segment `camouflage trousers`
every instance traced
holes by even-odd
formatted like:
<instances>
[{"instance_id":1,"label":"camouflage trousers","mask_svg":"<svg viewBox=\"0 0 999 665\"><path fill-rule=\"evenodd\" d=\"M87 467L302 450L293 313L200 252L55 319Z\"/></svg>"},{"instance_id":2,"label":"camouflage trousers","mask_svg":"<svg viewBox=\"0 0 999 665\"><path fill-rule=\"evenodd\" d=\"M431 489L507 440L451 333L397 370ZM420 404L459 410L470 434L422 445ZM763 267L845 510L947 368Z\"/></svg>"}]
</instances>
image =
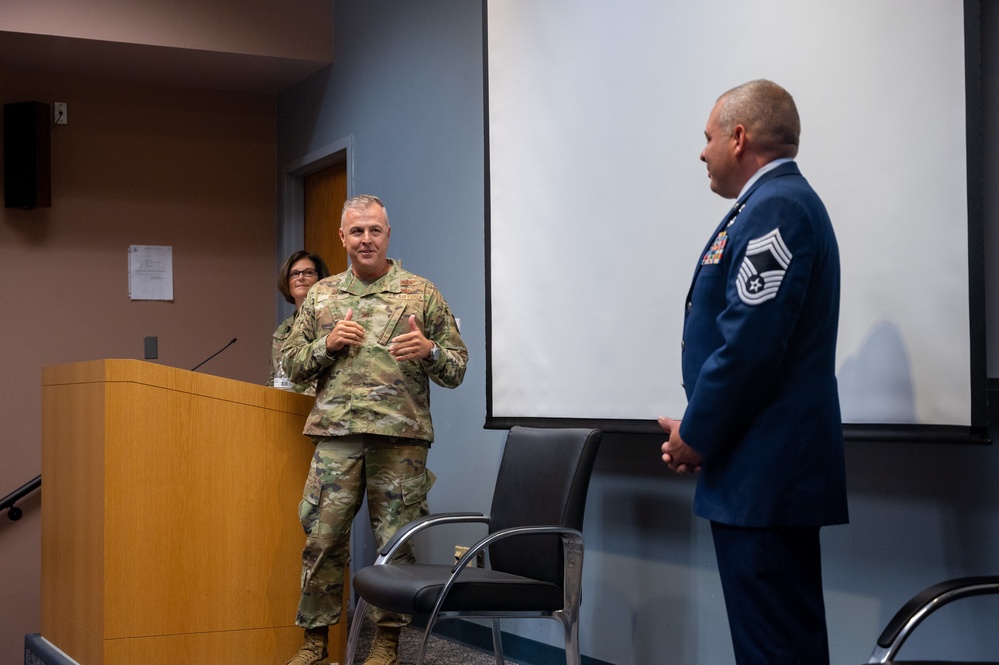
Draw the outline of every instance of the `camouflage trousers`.
<instances>
[{"instance_id":1,"label":"camouflage trousers","mask_svg":"<svg viewBox=\"0 0 999 665\"><path fill-rule=\"evenodd\" d=\"M401 526L428 513L427 494L435 479L426 466L428 443L419 440L373 435L352 435L342 437L316 438L316 449L298 512L307 537L303 553L302 591L295 624L305 628L337 624L341 616L345 581L344 572L349 560L349 540L352 521L366 496L375 544L380 550ZM372 608L370 616L380 626L402 626L409 623L410 617ZM413 548L410 544L399 549L392 561L415 563Z\"/></svg>"}]
</instances>

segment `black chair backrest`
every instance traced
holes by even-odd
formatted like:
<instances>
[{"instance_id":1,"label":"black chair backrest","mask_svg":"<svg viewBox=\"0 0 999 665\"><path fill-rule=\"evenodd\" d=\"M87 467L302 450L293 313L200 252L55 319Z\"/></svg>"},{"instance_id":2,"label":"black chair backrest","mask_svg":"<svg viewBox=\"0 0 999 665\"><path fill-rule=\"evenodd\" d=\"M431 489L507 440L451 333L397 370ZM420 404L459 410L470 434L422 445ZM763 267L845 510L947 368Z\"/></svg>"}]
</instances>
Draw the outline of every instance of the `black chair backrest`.
<instances>
[{"instance_id":1,"label":"black chair backrest","mask_svg":"<svg viewBox=\"0 0 999 665\"><path fill-rule=\"evenodd\" d=\"M581 530L588 486L601 436L600 429L553 429L514 427L508 435L495 487L490 513L490 532L513 527L542 525L567 527ZM491 546L489 554L492 569L562 585L562 548L559 536L530 536L504 539Z\"/></svg>"}]
</instances>

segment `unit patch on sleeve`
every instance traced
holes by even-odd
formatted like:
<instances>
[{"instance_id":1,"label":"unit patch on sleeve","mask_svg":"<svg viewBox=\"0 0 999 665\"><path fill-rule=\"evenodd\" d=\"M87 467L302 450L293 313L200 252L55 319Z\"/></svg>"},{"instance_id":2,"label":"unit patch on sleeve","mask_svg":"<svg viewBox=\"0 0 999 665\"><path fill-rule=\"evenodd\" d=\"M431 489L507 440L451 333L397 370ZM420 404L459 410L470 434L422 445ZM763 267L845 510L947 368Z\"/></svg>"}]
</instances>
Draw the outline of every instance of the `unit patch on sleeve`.
<instances>
[{"instance_id":1,"label":"unit patch on sleeve","mask_svg":"<svg viewBox=\"0 0 999 665\"><path fill-rule=\"evenodd\" d=\"M786 271L793 257L783 240L778 228L769 233L748 243L746 253L738 273L736 286L740 299L747 305L757 305L776 297Z\"/></svg>"},{"instance_id":2,"label":"unit patch on sleeve","mask_svg":"<svg viewBox=\"0 0 999 665\"><path fill-rule=\"evenodd\" d=\"M714 265L720 263L728 238L726 230L722 230L718 234L710 247L702 259L702 265Z\"/></svg>"}]
</instances>

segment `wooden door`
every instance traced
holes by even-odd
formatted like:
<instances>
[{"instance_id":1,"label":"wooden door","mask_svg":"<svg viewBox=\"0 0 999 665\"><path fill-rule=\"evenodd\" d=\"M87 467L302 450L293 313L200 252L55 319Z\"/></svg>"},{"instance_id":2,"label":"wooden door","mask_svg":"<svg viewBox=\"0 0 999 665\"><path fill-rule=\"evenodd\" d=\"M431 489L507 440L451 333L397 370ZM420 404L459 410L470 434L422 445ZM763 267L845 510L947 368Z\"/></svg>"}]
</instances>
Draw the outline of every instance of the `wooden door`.
<instances>
[{"instance_id":1,"label":"wooden door","mask_svg":"<svg viewBox=\"0 0 999 665\"><path fill-rule=\"evenodd\" d=\"M340 161L304 177L304 247L307 251L321 255L333 275L347 270L347 255L338 234L342 208L347 196L347 176L346 161Z\"/></svg>"},{"instance_id":2,"label":"wooden door","mask_svg":"<svg viewBox=\"0 0 999 665\"><path fill-rule=\"evenodd\" d=\"M347 255L339 236L340 219L343 205L347 196L347 174L346 161L342 160L304 177L304 248L308 251L321 256L332 274L337 274L346 270L348 266ZM346 650L347 632L346 611L343 620L329 631L329 651L331 662L342 662ZM344 595L342 600L344 609L348 606L350 599L350 572L347 568L345 575Z\"/></svg>"}]
</instances>

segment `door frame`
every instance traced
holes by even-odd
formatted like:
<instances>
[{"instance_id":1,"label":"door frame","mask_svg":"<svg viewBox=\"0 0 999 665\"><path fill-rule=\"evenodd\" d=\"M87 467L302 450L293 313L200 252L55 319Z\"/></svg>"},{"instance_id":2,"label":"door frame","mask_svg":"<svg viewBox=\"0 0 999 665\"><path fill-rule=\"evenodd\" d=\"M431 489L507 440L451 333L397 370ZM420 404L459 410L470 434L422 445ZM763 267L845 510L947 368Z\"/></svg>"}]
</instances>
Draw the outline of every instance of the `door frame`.
<instances>
[{"instance_id":1,"label":"door frame","mask_svg":"<svg viewBox=\"0 0 999 665\"><path fill-rule=\"evenodd\" d=\"M313 151L281 166L281 203L278 228L277 249L275 260L275 274L279 271L285 258L298 249L304 246L304 208L305 204L304 185L305 176L340 162L346 162L347 184L347 198L353 196L354 166L352 136L347 136ZM278 292L276 296L277 322L281 321L292 313L293 309Z\"/></svg>"}]
</instances>

